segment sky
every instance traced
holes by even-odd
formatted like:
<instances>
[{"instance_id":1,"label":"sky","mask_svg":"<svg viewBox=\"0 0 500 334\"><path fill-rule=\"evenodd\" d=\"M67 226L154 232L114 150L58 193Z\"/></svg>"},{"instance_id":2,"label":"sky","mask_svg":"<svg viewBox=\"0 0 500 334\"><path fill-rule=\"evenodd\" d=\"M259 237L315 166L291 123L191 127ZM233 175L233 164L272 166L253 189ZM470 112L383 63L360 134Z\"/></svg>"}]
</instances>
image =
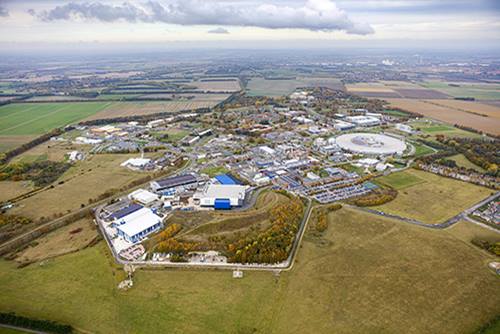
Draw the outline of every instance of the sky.
<instances>
[{"instance_id":1,"label":"sky","mask_svg":"<svg viewBox=\"0 0 500 334\"><path fill-rule=\"evenodd\" d=\"M45 0L0 0L0 45L12 47L47 45L167 45L172 44L228 46L235 45L247 45L251 47L279 45L320 47L330 45L339 45L408 47L421 45L423 47L492 48L500 46L500 0L380 0L376 1L346 0L148 0L141 1Z\"/></svg>"}]
</instances>

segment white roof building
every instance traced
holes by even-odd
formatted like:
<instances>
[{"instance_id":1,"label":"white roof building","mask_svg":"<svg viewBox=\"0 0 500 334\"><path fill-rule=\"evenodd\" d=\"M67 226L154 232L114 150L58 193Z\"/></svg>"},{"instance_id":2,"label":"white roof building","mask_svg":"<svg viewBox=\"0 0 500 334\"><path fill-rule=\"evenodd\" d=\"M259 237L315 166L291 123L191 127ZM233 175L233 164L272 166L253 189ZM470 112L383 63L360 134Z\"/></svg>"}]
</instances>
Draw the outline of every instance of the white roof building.
<instances>
[{"instance_id":1,"label":"white roof building","mask_svg":"<svg viewBox=\"0 0 500 334\"><path fill-rule=\"evenodd\" d=\"M260 146L259 149L262 153L267 154L273 156L271 155L275 155L276 151L270 147L268 146Z\"/></svg>"},{"instance_id":2,"label":"white roof building","mask_svg":"<svg viewBox=\"0 0 500 334\"><path fill-rule=\"evenodd\" d=\"M245 198L246 192L249 187L240 185L228 185L210 184L200 193L195 194L193 197L195 199L199 199L201 206L214 206L216 201L222 199L229 200L231 206L241 206Z\"/></svg>"},{"instance_id":3,"label":"white roof building","mask_svg":"<svg viewBox=\"0 0 500 334\"><path fill-rule=\"evenodd\" d=\"M128 198L132 200L147 206L151 205L159 199L159 196L151 192L144 189L138 189L128 195Z\"/></svg>"},{"instance_id":4,"label":"white roof building","mask_svg":"<svg viewBox=\"0 0 500 334\"><path fill-rule=\"evenodd\" d=\"M121 166L126 166L138 168L142 168L152 160L145 158L130 158L121 164Z\"/></svg>"},{"instance_id":5,"label":"white roof building","mask_svg":"<svg viewBox=\"0 0 500 334\"><path fill-rule=\"evenodd\" d=\"M355 125L351 123L342 121L336 121L334 125L334 129L341 131L343 131L355 128Z\"/></svg>"},{"instance_id":6,"label":"white roof building","mask_svg":"<svg viewBox=\"0 0 500 334\"><path fill-rule=\"evenodd\" d=\"M126 240L130 242L135 243L139 241L148 235L160 229L162 225L162 219L157 215L153 213L150 209L146 208L142 208L120 219L116 224L117 234L122 237Z\"/></svg>"},{"instance_id":7,"label":"white roof building","mask_svg":"<svg viewBox=\"0 0 500 334\"><path fill-rule=\"evenodd\" d=\"M355 124L359 126L367 127L371 126L375 126L380 124L380 120L376 117L370 116L350 116L346 117L346 120Z\"/></svg>"}]
</instances>

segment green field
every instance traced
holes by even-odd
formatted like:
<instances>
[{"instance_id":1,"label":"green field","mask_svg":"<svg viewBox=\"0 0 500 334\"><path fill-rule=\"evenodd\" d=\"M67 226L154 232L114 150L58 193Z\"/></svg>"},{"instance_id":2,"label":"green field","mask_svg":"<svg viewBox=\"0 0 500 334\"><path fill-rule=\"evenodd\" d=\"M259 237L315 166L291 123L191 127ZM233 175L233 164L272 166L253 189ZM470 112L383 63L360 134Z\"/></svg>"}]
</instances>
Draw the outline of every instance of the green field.
<instances>
[{"instance_id":1,"label":"green field","mask_svg":"<svg viewBox=\"0 0 500 334\"><path fill-rule=\"evenodd\" d=\"M386 176L377 179L377 183L381 183L381 184L389 186L396 189L402 189L421 183L426 182L425 180L411 173L403 172L399 172L397 173L392 173Z\"/></svg>"},{"instance_id":2,"label":"green field","mask_svg":"<svg viewBox=\"0 0 500 334\"><path fill-rule=\"evenodd\" d=\"M458 154L448 158L449 159L455 161L459 167L463 167L468 169L472 169L480 173L484 173L485 171L484 169L479 166L476 165L471 162L462 154Z\"/></svg>"},{"instance_id":3,"label":"green field","mask_svg":"<svg viewBox=\"0 0 500 334\"><path fill-rule=\"evenodd\" d=\"M492 190L461 181L443 177L430 173L413 169L410 169L378 178L377 182L384 184L394 185L395 189L399 187L398 196L392 201L374 208L382 211L405 217L416 219L429 224L441 223L473 205L491 194Z\"/></svg>"},{"instance_id":4,"label":"green field","mask_svg":"<svg viewBox=\"0 0 500 334\"><path fill-rule=\"evenodd\" d=\"M472 97L476 99L483 100L500 100L500 84L466 83L451 83L459 85L459 87L450 86L448 82L436 81L429 81L422 84L424 87L437 90L454 97Z\"/></svg>"},{"instance_id":5,"label":"green field","mask_svg":"<svg viewBox=\"0 0 500 334\"><path fill-rule=\"evenodd\" d=\"M47 132L55 128L64 126L78 121L94 114L108 107L111 103L102 102L88 103L28 103L10 104L0 108L0 136L31 135L39 135Z\"/></svg>"},{"instance_id":6,"label":"green field","mask_svg":"<svg viewBox=\"0 0 500 334\"><path fill-rule=\"evenodd\" d=\"M480 138L481 136L479 134L463 130L447 124L439 123L432 121L419 120L417 121L412 121L409 123L413 128L421 131L425 135L437 136L438 135L443 135L451 137L461 137Z\"/></svg>"},{"instance_id":7,"label":"green field","mask_svg":"<svg viewBox=\"0 0 500 334\"><path fill-rule=\"evenodd\" d=\"M412 144L415 148L415 152L413 156L418 157L429 154L436 152L433 149L425 145L421 144L412 143Z\"/></svg>"},{"instance_id":8,"label":"green field","mask_svg":"<svg viewBox=\"0 0 500 334\"><path fill-rule=\"evenodd\" d=\"M500 312L500 297L497 278L486 268L491 256L466 242L464 234L422 229L353 210L343 209L329 214L329 227L322 237L306 236L293 269L276 276L270 272L245 271L243 279L232 279L230 271L162 270L139 270L135 273L133 289L120 292L115 288L124 275L114 267L104 243L18 270L12 262L0 261L1 312L14 311L21 315L68 323L83 331L108 334L119 333L272 333L469 333L473 332Z\"/></svg>"}]
</instances>

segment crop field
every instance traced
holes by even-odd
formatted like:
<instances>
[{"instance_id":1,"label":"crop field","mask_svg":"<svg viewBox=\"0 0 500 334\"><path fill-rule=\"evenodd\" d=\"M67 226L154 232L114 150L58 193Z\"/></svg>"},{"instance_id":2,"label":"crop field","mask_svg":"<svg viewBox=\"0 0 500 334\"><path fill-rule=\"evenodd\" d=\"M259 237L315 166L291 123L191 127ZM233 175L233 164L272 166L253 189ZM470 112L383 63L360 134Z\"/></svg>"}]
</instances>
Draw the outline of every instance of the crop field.
<instances>
[{"instance_id":1,"label":"crop field","mask_svg":"<svg viewBox=\"0 0 500 334\"><path fill-rule=\"evenodd\" d=\"M429 103L454 109L458 110L487 116L493 118L500 119L500 107L483 103L472 101L451 100L447 99L448 100L437 100L429 101Z\"/></svg>"},{"instance_id":2,"label":"crop field","mask_svg":"<svg viewBox=\"0 0 500 334\"><path fill-rule=\"evenodd\" d=\"M61 176L54 186L54 188L49 188L17 203L16 207L9 211L13 214L18 214L37 219L41 217L49 217L58 213L65 213L69 210L75 210L79 208L81 204L87 204L89 199L95 198L103 193L107 190L124 186L133 181L147 175L146 173L135 172L119 165L129 158L138 156L134 154L99 154L78 163ZM58 183L64 181L61 185Z\"/></svg>"},{"instance_id":3,"label":"crop field","mask_svg":"<svg viewBox=\"0 0 500 334\"><path fill-rule=\"evenodd\" d=\"M87 118L87 120L109 118L137 115L146 115L167 112L177 112L185 110L192 110L200 108L208 108L214 106L228 97L228 95L220 94L207 94L206 98L201 97L190 100L162 101L129 102L115 102L106 109Z\"/></svg>"},{"instance_id":4,"label":"crop field","mask_svg":"<svg viewBox=\"0 0 500 334\"><path fill-rule=\"evenodd\" d=\"M378 178L377 181L381 183L394 184L396 188L400 187L397 197L392 201L377 207L375 209L405 217L416 219L429 224L441 223L473 205L491 194L493 190L460 181L435 175L427 172L411 169Z\"/></svg>"},{"instance_id":5,"label":"crop field","mask_svg":"<svg viewBox=\"0 0 500 334\"><path fill-rule=\"evenodd\" d=\"M38 103L40 104L26 103L12 104L0 107L0 136L5 136L10 135L14 136L23 135L39 135L47 132L55 128L64 126L78 121L95 114L109 106L109 103L102 102L88 103Z\"/></svg>"},{"instance_id":6,"label":"crop field","mask_svg":"<svg viewBox=\"0 0 500 334\"><path fill-rule=\"evenodd\" d=\"M309 87L322 86L339 90L345 90L339 79L328 77L298 77L295 79L288 79L290 80L282 79L270 80L262 78L252 78L247 85L247 94L254 96L282 96L291 94L296 88L303 87Z\"/></svg>"},{"instance_id":7,"label":"crop field","mask_svg":"<svg viewBox=\"0 0 500 334\"><path fill-rule=\"evenodd\" d=\"M412 99L386 99L392 107L396 107L416 113L451 124L457 124L470 127L482 131L496 135L500 135L500 118L492 117L486 117L481 115L481 104L477 104L480 106L476 110L477 114L445 105L433 103L434 100L429 101Z\"/></svg>"},{"instance_id":8,"label":"crop field","mask_svg":"<svg viewBox=\"0 0 500 334\"><path fill-rule=\"evenodd\" d=\"M267 333L405 333L472 333L500 312L500 297L498 293L498 279L487 269L487 262L494 258L470 244L463 238L472 238L478 232L475 228L448 232L423 229L348 209L342 209L329 215L329 226L322 238L306 236L293 269L277 276L269 272L245 271L243 279L233 279L229 271L166 270L137 270L134 276L134 287L124 293L115 288L124 275L113 264L105 244L101 242L96 246L19 269L14 262L0 261L0 284L3 288L0 311L14 311L22 315L68 323L84 331L98 333ZM493 232L480 230L495 237Z\"/></svg>"},{"instance_id":9,"label":"crop field","mask_svg":"<svg viewBox=\"0 0 500 334\"><path fill-rule=\"evenodd\" d=\"M216 81L216 79L203 79L187 84L197 86L195 87L204 91L213 91L217 92L221 91L228 92L232 92L237 91L241 89L239 82L237 78L231 81L227 80Z\"/></svg>"},{"instance_id":10,"label":"crop field","mask_svg":"<svg viewBox=\"0 0 500 334\"><path fill-rule=\"evenodd\" d=\"M440 91L446 94L450 95L454 97L472 97L479 100L500 100L500 84L474 83L449 82L437 81L427 81L422 84L424 87Z\"/></svg>"},{"instance_id":11,"label":"crop field","mask_svg":"<svg viewBox=\"0 0 500 334\"><path fill-rule=\"evenodd\" d=\"M355 94L367 97L382 98L398 98L421 99L443 99L448 97L447 95L439 91L425 88L411 82L393 81L380 81L378 82L374 82L358 83L346 85L348 91Z\"/></svg>"}]
</instances>

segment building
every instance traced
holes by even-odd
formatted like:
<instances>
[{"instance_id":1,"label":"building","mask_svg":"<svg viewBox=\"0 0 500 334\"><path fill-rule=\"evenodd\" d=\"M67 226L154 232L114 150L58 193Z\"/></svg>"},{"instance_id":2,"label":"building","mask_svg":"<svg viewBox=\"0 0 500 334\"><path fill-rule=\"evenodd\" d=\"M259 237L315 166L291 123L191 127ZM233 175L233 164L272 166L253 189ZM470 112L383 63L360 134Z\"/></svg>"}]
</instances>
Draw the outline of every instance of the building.
<instances>
[{"instance_id":1,"label":"building","mask_svg":"<svg viewBox=\"0 0 500 334\"><path fill-rule=\"evenodd\" d=\"M395 128L400 131L407 133L412 134L415 132L411 126L405 124L399 123L397 124L395 124Z\"/></svg>"},{"instance_id":2,"label":"building","mask_svg":"<svg viewBox=\"0 0 500 334\"><path fill-rule=\"evenodd\" d=\"M122 167L127 167L139 169L145 168L150 162L152 160L145 158L130 158L121 164Z\"/></svg>"},{"instance_id":3,"label":"building","mask_svg":"<svg viewBox=\"0 0 500 334\"><path fill-rule=\"evenodd\" d=\"M215 176L215 178L219 184L226 185L239 185L240 183L239 181L232 176L228 174L222 174Z\"/></svg>"},{"instance_id":4,"label":"building","mask_svg":"<svg viewBox=\"0 0 500 334\"><path fill-rule=\"evenodd\" d=\"M149 206L153 204L157 201L159 200L159 196L153 193L143 189L138 189L128 195L128 198L133 201L141 204L147 206Z\"/></svg>"},{"instance_id":5,"label":"building","mask_svg":"<svg viewBox=\"0 0 500 334\"><path fill-rule=\"evenodd\" d=\"M68 159L73 162L74 161L83 160L83 153L82 153L78 151L72 151L68 153Z\"/></svg>"},{"instance_id":6,"label":"building","mask_svg":"<svg viewBox=\"0 0 500 334\"><path fill-rule=\"evenodd\" d=\"M194 175L190 174L186 174L182 175L176 176L150 182L151 189L156 192L160 192L168 189L175 188L183 186L197 186L197 179Z\"/></svg>"},{"instance_id":7,"label":"building","mask_svg":"<svg viewBox=\"0 0 500 334\"><path fill-rule=\"evenodd\" d=\"M217 209L229 209L232 207L236 207L241 206L244 202L248 186L236 185L230 185L210 184L201 192L196 194L193 198L200 201L200 206L213 207Z\"/></svg>"},{"instance_id":8,"label":"building","mask_svg":"<svg viewBox=\"0 0 500 334\"><path fill-rule=\"evenodd\" d=\"M162 218L157 215L147 208L141 207L142 208L122 217L112 225L117 228L117 235L132 243L135 243L140 241L148 235L161 229L162 225Z\"/></svg>"},{"instance_id":9,"label":"building","mask_svg":"<svg viewBox=\"0 0 500 334\"><path fill-rule=\"evenodd\" d=\"M268 146L260 146L259 149L260 153L266 154L270 156L274 156L276 153L276 151L270 147Z\"/></svg>"},{"instance_id":10,"label":"building","mask_svg":"<svg viewBox=\"0 0 500 334\"><path fill-rule=\"evenodd\" d=\"M336 121L334 125L334 129L338 130L339 131L344 131L348 130L356 128L355 127L355 125L351 123L342 121Z\"/></svg>"},{"instance_id":11,"label":"building","mask_svg":"<svg viewBox=\"0 0 500 334\"><path fill-rule=\"evenodd\" d=\"M381 122L379 118L371 116L349 116L345 118L348 122L350 122L356 124L357 126L368 127L380 125Z\"/></svg>"}]
</instances>

